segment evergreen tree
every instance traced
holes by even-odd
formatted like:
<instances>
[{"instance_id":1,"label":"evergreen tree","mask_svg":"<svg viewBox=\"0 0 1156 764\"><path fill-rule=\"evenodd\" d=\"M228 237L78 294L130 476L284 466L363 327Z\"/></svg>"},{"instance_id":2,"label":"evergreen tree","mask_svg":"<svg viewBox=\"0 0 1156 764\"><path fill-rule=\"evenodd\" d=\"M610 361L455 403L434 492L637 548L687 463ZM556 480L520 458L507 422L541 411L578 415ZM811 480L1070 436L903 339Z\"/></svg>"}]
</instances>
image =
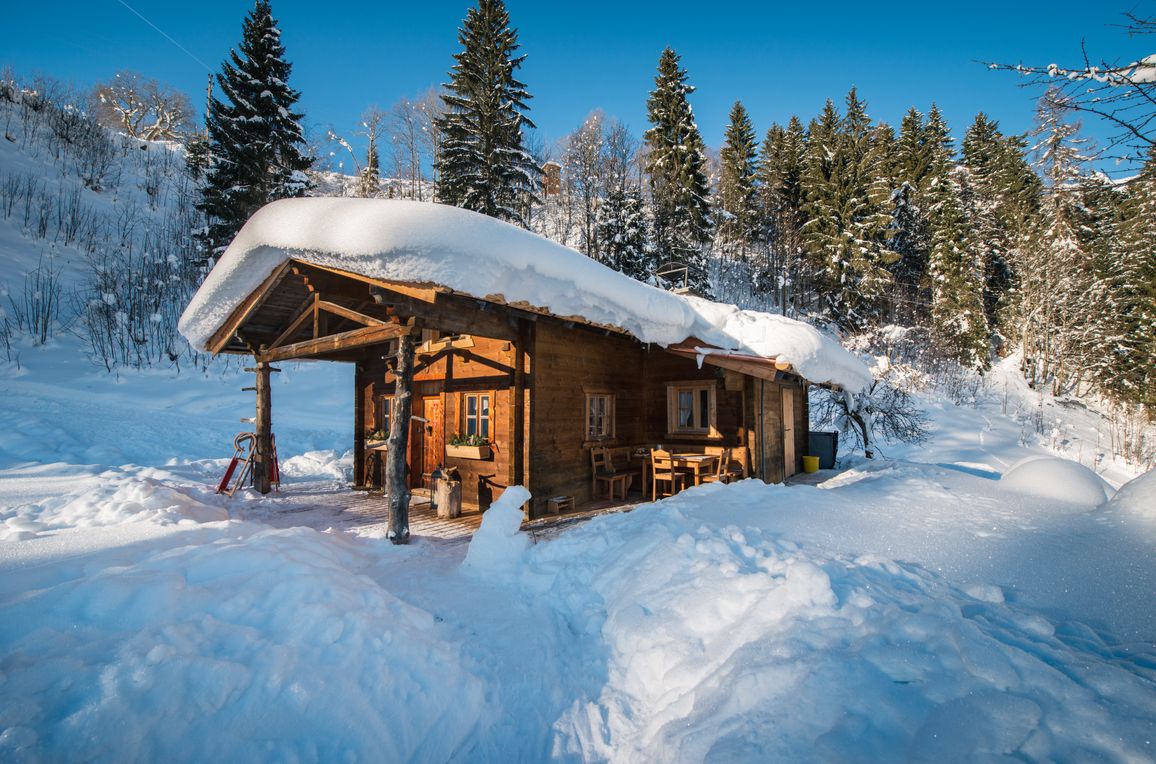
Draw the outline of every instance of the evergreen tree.
<instances>
[{"instance_id":1,"label":"evergreen tree","mask_svg":"<svg viewBox=\"0 0 1156 764\"><path fill-rule=\"evenodd\" d=\"M846 99L847 109L841 121L829 100L817 121L813 122L807 151L808 221L804 228L807 247L816 264L818 286L829 316L843 328L859 329L877 320L893 279L885 267L896 260L896 255L885 247L890 219L888 208L890 196L884 172L886 153L870 123L865 106L853 87Z\"/></svg>"},{"instance_id":2,"label":"evergreen tree","mask_svg":"<svg viewBox=\"0 0 1156 764\"><path fill-rule=\"evenodd\" d=\"M647 281L653 274L653 256L641 194L635 189L625 190L620 184L613 184L607 196L599 207L597 213L597 239L601 248L600 258L604 264L640 281Z\"/></svg>"},{"instance_id":3,"label":"evergreen tree","mask_svg":"<svg viewBox=\"0 0 1156 764\"><path fill-rule=\"evenodd\" d=\"M730 259L746 261L757 233L758 213L755 186L757 163L757 149L755 133L747 112L741 103L736 101L731 110L722 148L720 152L720 168L716 200L717 234L722 255Z\"/></svg>"},{"instance_id":4,"label":"evergreen tree","mask_svg":"<svg viewBox=\"0 0 1156 764\"><path fill-rule=\"evenodd\" d=\"M375 132L368 132L368 145L365 165L361 169L359 173L358 190L358 196L365 198L376 198L380 192L380 163L377 146L377 137Z\"/></svg>"},{"instance_id":5,"label":"evergreen tree","mask_svg":"<svg viewBox=\"0 0 1156 764\"><path fill-rule=\"evenodd\" d=\"M900 321L909 325L919 323L926 314L925 306L930 299L926 289L928 258L930 243L929 223L918 198L918 192L911 182L905 180L891 194L892 209L887 241L887 246L898 258L890 269L895 281L896 293L892 295L893 312Z\"/></svg>"},{"instance_id":6,"label":"evergreen tree","mask_svg":"<svg viewBox=\"0 0 1156 764\"><path fill-rule=\"evenodd\" d=\"M463 51L457 53L443 99L447 112L434 121L443 138L436 164L438 201L475 211L526 227L528 223L528 209L538 182L538 168L524 146L523 127L535 127L527 116L529 95L524 84L513 76L526 57L514 55L518 49L517 32L510 28L508 14L502 0L478 0L478 7L469 10L457 37Z\"/></svg>"},{"instance_id":7,"label":"evergreen tree","mask_svg":"<svg viewBox=\"0 0 1156 764\"><path fill-rule=\"evenodd\" d=\"M786 129L774 124L768 131L761 147L757 175L760 213L762 217L758 238L767 255L755 271L757 291L778 290L781 311L786 315L789 304L797 315L809 304L810 274L803 246L803 227L805 220L803 179L806 156L806 133L799 119L792 115Z\"/></svg>"},{"instance_id":8,"label":"evergreen tree","mask_svg":"<svg viewBox=\"0 0 1156 764\"><path fill-rule=\"evenodd\" d=\"M706 264L706 248L710 241L712 223L708 201L705 149L687 97L695 89L687 83L687 72L681 68L677 54L668 47L661 55L654 88L648 99L648 118L652 126L644 135L648 150L646 161L653 210L655 242L659 261L676 263L687 267L687 285L698 294L710 296Z\"/></svg>"},{"instance_id":9,"label":"evergreen tree","mask_svg":"<svg viewBox=\"0 0 1156 764\"><path fill-rule=\"evenodd\" d=\"M1095 321L1111 323L1109 344L1102 344L1097 355L1090 359L1091 365L1098 370L1098 382L1114 401L1129 404L1141 404L1156 412L1156 149L1152 149L1140 175L1129 184L1124 195L1111 188L1109 195L1117 201L1114 225L1104 227L1105 255L1100 270L1107 287L1108 300L1096 307Z\"/></svg>"},{"instance_id":10,"label":"evergreen tree","mask_svg":"<svg viewBox=\"0 0 1156 764\"><path fill-rule=\"evenodd\" d=\"M899 257L891 268L897 288L893 301L897 315L909 323L921 321L926 312L930 297L928 289L927 272L930 243L930 229L924 196L927 186L927 178L932 158L924 116L913 107L907 111L902 119L894 153L892 203L888 244Z\"/></svg>"},{"instance_id":11,"label":"evergreen tree","mask_svg":"<svg viewBox=\"0 0 1156 764\"><path fill-rule=\"evenodd\" d=\"M241 44L224 64L216 79L224 99L211 98L207 123L210 160L199 208L210 221L204 240L211 257L222 251L246 220L261 207L274 200L303 195L310 184L305 173L313 161L305 152L305 141L300 122L302 114L292 111L301 94L288 86L291 68L280 40L280 33L267 0L259 0L244 20Z\"/></svg>"},{"instance_id":12,"label":"evergreen tree","mask_svg":"<svg viewBox=\"0 0 1156 764\"><path fill-rule=\"evenodd\" d=\"M966 367L982 370L988 367L989 328L983 306L983 268L976 254L977 248L964 213L960 175L955 170L953 144L949 129L935 105L929 112L926 128L931 160L928 168L926 198L930 235L928 262L931 297L930 310L933 334L938 338L940 350Z\"/></svg>"},{"instance_id":13,"label":"evergreen tree","mask_svg":"<svg viewBox=\"0 0 1156 764\"><path fill-rule=\"evenodd\" d=\"M1084 230L1088 222L1082 190L1086 179L1084 168L1088 158L1082 154L1082 146L1086 141L1078 137L1078 125L1067 121L1068 108L1057 91L1050 91L1041 100L1034 135L1038 136L1036 168L1047 184L1038 226L1019 266L1021 302L1021 323L1024 372L1033 383L1051 383L1055 392L1065 391L1081 372L1073 330L1080 322L1079 311L1072 309L1092 287L1088 277L1092 260Z\"/></svg>"},{"instance_id":14,"label":"evergreen tree","mask_svg":"<svg viewBox=\"0 0 1156 764\"><path fill-rule=\"evenodd\" d=\"M834 241L839 237L839 227L837 189L838 182L836 158L838 151L840 117L834 103L828 99L819 115L809 122L803 172L804 208L803 239L809 270L813 275L813 284L816 300L825 302L826 296L838 288L838 277L829 268L826 243Z\"/></svg>"},{"instance_id":15,"label":"evergreen tree","mask_svg":"<svg viewBox=\"0 0 1156 764\"><path fill-rule=\"evenodd\" d=\"M1034 177L1020 152L1014 139L1005 138L998 129L998 124L980 112L966 133L962 145L962 163L966 171L972 193L966 211L969 229L983 266L984 282L984 310L989 324L998 340L1003 334L1000 328L1005 320L1014 283L1013 252L1027 230L1018 220L1019 214L1014 210L1025 177ZM1038 185L1032 184L1029 192L1034 196L1038 190Z\"/></svg>"},{"instance_id":16,"label":"evergreen tree","mask_svg":"<svg viewBox=\"0 0 1156 764\"><path fill-rule=\"evenodd\" d=\"M925 117L913 107L904 114L896 144L896 173L899 184L906 182L917 192L926 187L926 178L932 162L933 145L929 139Z\"/></svg>"}]
</instances>

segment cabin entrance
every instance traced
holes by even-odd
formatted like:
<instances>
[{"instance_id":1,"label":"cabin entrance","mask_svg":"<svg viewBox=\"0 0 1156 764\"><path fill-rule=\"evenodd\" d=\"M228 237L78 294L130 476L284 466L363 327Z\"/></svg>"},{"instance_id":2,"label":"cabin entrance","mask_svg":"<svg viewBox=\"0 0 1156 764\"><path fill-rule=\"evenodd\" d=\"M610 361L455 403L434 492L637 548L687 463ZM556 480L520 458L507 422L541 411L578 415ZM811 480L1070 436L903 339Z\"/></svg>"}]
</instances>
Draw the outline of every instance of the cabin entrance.
<instances>
[{"instance_id":1,"label":"cabin entrance","mask_svg":"<svg viewBox=\"0 0 1156 764\"><path fill-rule=\"evenodd\" d=\"M781 391L782 401L784 472L784 479L796 475L795 424L795 390L790 387L783 387Z\"/></svg>"},{"instance_id":2,"label":"cabin entrance","mask_svg":"<svg viewBox=\"0 0 1156 764\"><path fill-rule=\"evenodd\" d=\"M421 398L421 411L420 416L427 421L420 422L420 428L415 428L414 432L419 434L417 448L411 452L416 458L411 466L411 482L416 487L423 487L428 484L425 479L432 471L444 464L445 445L444 422L441 396L426 396Z\"/></svg>"}]
</instances>

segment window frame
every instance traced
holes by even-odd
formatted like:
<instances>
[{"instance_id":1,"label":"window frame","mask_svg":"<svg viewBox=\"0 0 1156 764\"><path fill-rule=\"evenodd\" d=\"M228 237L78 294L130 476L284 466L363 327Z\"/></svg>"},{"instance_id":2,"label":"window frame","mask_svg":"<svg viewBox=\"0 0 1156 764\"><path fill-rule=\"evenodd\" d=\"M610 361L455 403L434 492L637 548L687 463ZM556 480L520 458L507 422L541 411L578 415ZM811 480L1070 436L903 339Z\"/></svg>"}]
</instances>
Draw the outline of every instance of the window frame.
<instances>
[{"instance_id":1,"label":"window frame","mask_svg":"<svg viewBox=\"0 0 1156 764\"><path fill-rule=\"evenodd\" d=\"M583 413L583 442L588 444L601 443L615 439L616 435L616 395L611 391L585 391ZM596 401L605 401L605 406L602 417L603 432L593 432L592 427L592 404Z\"/></svg>"},{"instance_id":2,"label":"window frame","mask_svg":"<svg viewBox=\"0 0 1156 764\"><path fill-rule=\"evenodd\" d=\"M377 403L375 413L375 420L376 427L374 432L384 432L388 438L394 414L396 397L392 394L382 394L377 396Z\"/></svg>"},{"instance_id":3,"label":"window frame","mask_svg":"<svg viewBox=\"0 0 1156 764\"><path fill-rule=\"evenodd\" d=\"M667 438L684 437L698 437L716 439L723 438L718 428L717 403L717 391L718 385L716 380L667 381L667 411L666 434ZM690 426L680 425L681 404L679 395L689 392L692 396ZM702 421L701 399L700 394L706 392L706 422Z\"/></svg>"},{"instance_id":4,"label":"window frame","mask_svg":"<svg viewBox=\"0 0 1156 764\"><path fill-rule=\"evenodd\" d=\"M484 438L488 443L493 443L493 424L495 416L494 406L496 397L492 391L472 391L460 393L459 405L460 417L460 426L459 434L468 437L475 434ZM476 411L472 416L469 412L469 402L472 398L477 400ZM482 398L486 399L486 414L482 415ZM476 431L471 434L470 429L471 420L476 423ZM485 425L486 433L482 435L481 431L483 421Z\"/></svg>"}]
</instances>

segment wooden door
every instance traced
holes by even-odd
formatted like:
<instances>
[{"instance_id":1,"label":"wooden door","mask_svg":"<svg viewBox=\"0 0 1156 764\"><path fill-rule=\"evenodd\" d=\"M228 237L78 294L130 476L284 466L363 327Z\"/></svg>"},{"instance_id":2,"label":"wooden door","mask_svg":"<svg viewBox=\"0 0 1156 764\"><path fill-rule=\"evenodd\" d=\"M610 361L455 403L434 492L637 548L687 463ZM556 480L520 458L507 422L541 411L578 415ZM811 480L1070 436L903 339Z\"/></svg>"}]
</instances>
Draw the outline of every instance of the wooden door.
<instances>
[{"instance_id":1,"label":"wooden door","mask_svg":"<svg viewBox=\"0 0 1156 764\"><path fill-rule=\"evenodd\" d=\"M795 426L795 389L788 387L781 388L782 406L784 469L784 478L788 478L796 473Z\"/></svg>"},{"instance_id":2,"label":"wooden door","mask_svg":"<svg viewBox=\"0 0 1156 764\"><path fill-rule=\"evenodd\" d=\"M440 396L428 396L422 398L423 417L428 421L420 423L422 436L421 466L418 477L431 472L444 463L445 438L444 433L444 420L442 412L442 401Z\"/></svg>"}]
</instances>

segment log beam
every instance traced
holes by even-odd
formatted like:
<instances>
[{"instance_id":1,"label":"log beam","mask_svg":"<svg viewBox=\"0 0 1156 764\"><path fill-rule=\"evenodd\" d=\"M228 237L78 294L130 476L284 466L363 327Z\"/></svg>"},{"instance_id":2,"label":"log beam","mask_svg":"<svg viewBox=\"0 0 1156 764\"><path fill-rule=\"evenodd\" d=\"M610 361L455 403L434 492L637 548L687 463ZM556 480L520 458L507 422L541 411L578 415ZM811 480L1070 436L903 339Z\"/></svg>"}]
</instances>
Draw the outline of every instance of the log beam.
<instances>
[{"instance_id":1,"label":"log beam","mask_svg":"<svg viewBox=\"0 0 1156 764\"><path fill-rule=\"evenodd\" d=\"M319 300L317 306L319 310L325 311L367 326L385 326L388 322L382 320L326 300Z\"/></svg>"},{"instance_id":2,"label":"log beam","mask_svg":"<svg viewBox=\"0 0 1156 764\"><path fill-rule=\"evenodd\" d=\"M283 346L266 350L258 359L268 362L273 362L298 358L307 358L374 345L410 335L414 330L412 322L408 324L394 324L362 328Z\"/></svg>"}]
</instances>

